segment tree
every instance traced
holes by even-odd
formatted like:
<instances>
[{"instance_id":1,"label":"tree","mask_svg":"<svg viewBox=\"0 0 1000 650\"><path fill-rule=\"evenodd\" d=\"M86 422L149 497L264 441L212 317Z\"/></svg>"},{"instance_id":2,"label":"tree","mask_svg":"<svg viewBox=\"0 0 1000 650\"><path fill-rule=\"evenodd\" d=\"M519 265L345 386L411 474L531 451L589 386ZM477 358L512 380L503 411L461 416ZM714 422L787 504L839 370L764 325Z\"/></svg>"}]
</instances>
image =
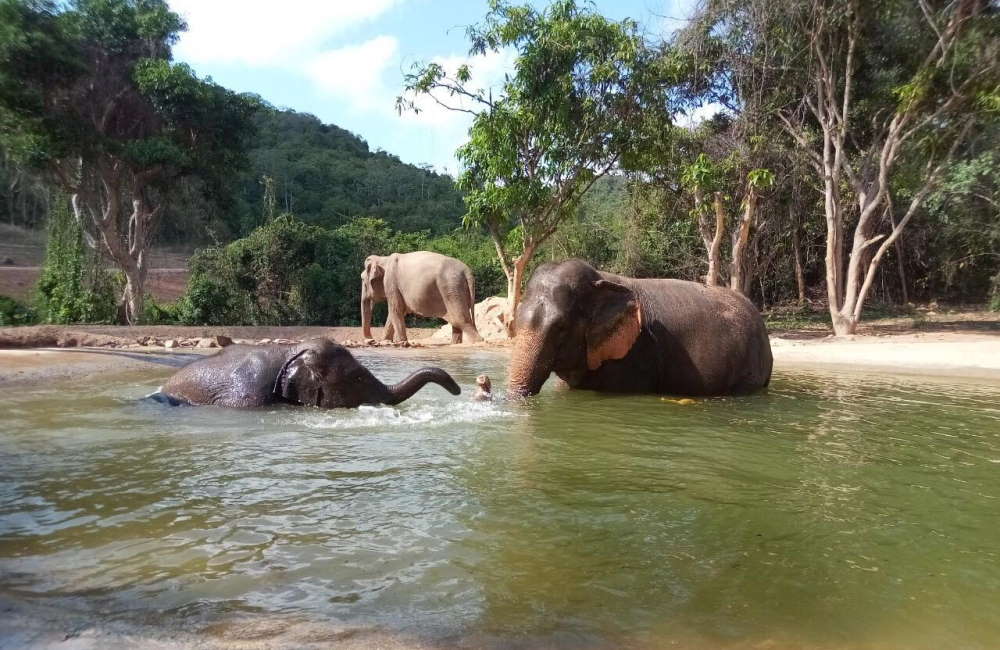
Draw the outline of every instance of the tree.
<instances>
[{"instance_id":1,"label":"tree","mask_svg":"<svg viewBox=\"0 0 1000 650\"><path fill-rule=\"evenodd\" d=\"M997 60L996 17L983 0L961 0L944 4L918 0L919 16L910 3L886 1L871 3L814 1L785 15L771 14L804 38L799 52L784 51L781 61L799 70L788 77L797 83L795 97L778 113L782 123L801 148L809 153L822 187L826 225L826 280L829 309L835 334L854 334L881 260L940 181L975 123L977 112L997 102ZM906 154L923 158L921 187L911 195L902 215L886 232L877 232L891 210L893 178ZM843 241L852 215L856 215L848 255Z\"/></svg>"},{"instance_id":2,"label":"tree","mask_svg":"<svg viewBox=\"0 0 1000 650\"><path fill-rule=\"evenodd\" d=\"M619 166L627 166L641 154L651 124L661 131L670 127L665 90L656 71L656 57L646 48L633 21L614 22L569 0L558 0L544 10L493 0L483 23L468 30L472 56L511 48L517 53L514 74L508 75L497 95L471 85L471 71L465 64L452 73L435 62L419 68L406 77L404 95L397 100L399 110L420 110L414 99L423 95L449 109L474 114L468 142L456 152L464 168L457 182L466 193L466 225L485 228L492 239L508 285L508 297L511 314L519 303L524 273L539 247L555 232L595 181Z\"/></svg>"},{"instance_id":3,"label":"tree","mask_svg":"<svg viewBox=\"0 0 1000 650\"><path fill-rule=\"evenodd\" d=\"M255 98L239 95L196 77L188 66L170 62L171 47L185 23L160 0L75 0L66 4L40 0L0 0L0 133L5 147L31 166L45 171L72 199L72 207L92 246L101 246L125 275L122 303L124 319L132 325L142 317L145 280L148 268L147 252L170 188L182 178L198 175L203 193L210 200L226 193L226 176L242 165L252 117L259 104Z\"/></svg>"}]
</instances>

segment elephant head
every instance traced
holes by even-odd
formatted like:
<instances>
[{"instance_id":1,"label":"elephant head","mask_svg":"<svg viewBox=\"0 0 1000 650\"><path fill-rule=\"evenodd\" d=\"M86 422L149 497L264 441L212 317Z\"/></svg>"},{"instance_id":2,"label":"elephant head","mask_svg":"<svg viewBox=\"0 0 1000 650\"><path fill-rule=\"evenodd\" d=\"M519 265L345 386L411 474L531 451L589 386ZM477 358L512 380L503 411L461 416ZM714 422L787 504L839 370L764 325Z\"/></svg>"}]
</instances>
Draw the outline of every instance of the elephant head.
<instances>
[{"instance_id":1,"label":"elephant head","mask_svg":"<svg viewBox=\"0 0 1000 650\"><path fill-rule=\"evenodd\" d=\"M325 340L309 344L291 355L284 364L276 379L274 392L281 395L288 402L325 408L354 407L364 404L398 404L409 398L427 383L437 383L456 396L461 392L453 378L444 370L434 367L427 367L419 369L397 384L387 385L380 381L345 348L332 342Z\"/></svg>"},{"instance_id":2,"label":"elephant head","mask_svg":"<svg viewBox=\"0 0 1000 650\"><path fill-rule=\"evenodd\" d=\"M628 287L605 278L585 262L571 260L556 264L547 264L538 268L529 282L523 299L515 316L516 337L510 363L508 393L521 396L536 394L553 371L572 383L571 378L589 370L596 370L603 362L625 357L638 337L642 327L642 315L638 296Z\"/></svg>"},{"instance_id":3,"label":"elephant head","mask_svg":"<svg viewBox=\"0 0 1000 650\"><path fill-rule=\"evenodd\" d=\"M385 271L383 257L372 255L365 258L364 268L361 274L361 317L364 338L371 338L371 320L373 303L385 301L384 279Z\"/></svg>"}]
</instances>

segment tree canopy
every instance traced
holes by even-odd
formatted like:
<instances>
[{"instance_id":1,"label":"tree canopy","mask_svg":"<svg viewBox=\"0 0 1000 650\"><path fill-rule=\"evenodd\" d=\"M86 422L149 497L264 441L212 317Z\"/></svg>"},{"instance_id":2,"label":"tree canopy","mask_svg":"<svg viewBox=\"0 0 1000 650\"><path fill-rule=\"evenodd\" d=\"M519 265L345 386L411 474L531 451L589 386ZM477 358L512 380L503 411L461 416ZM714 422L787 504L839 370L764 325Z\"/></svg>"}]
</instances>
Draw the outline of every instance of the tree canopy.
<instances>
[{"instance_id":1,"label":"tree canopy","mask_svg":"<svg viewBox=\"0 0 1000 650\"><path fill-rule=\"evenodd\" d=\"M92 242L99 242L126 276L122 313L130 324L141 318L147 261L145 256L163 206L178 179L197 174L204 199L218 198L228 187L228 175L243 164L258 100L197 78L187 65L170 62L170 49L185 24L162 0L75 0L67 4L38 0L1 0L0 13L0 135L5 150L52 178L63 190L71 194L74 212Z\"/></svg>"},{"instance_id":2,"label":"tree canopy","mask_svg":"<svg viewBox=\"0 0 1000 650\"><path fill-rule=\"evenodd\" d=\"M406 77L405 95L397 101L401 110L420 110L413 97L428 95L447 107L475 113L468 142L456 152L464 168L457 181L466 194L466 225L485 228L494 241L501 264L507 276L511 309L516 308L525 269L539 246L554 233L597 179L639 158L652 123L659 132L671 122L654 54L646 47L634 20L611 21L590 7L580 7L572 0L557 0L543 10L492 0L486 19L468 30L471 55L511 48L517 53L514 74L508 76L497 94L471 86L471 73L467 65L450 72L435 62L419 68ZM460 99L471 100L472 109L461 108L453 102Z\"/></svg>"}]
</instances>

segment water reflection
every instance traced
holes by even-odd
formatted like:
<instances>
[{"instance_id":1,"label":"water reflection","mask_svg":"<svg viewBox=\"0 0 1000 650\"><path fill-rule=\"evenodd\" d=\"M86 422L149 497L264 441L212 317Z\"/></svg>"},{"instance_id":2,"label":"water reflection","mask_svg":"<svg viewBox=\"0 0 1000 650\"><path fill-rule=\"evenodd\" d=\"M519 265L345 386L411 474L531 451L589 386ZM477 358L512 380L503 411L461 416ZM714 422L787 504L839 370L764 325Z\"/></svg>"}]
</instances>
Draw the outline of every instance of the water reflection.
<instances>
[{"instance_id":1,"label":"water reflection","mask_svg":"<svg viewBox=\"0 0 1000 650\"><path fill-rule=\"evenodd\" d=\"M93 387L60 387L0 397L8 422L0 441L0 588L20 599L43 599L111 620L211 628L235 617L295 616L333 624L372 626L417 638L464 639L472 645L694 647L988 647L1000 634L1000 572L992 522L1000 497L1000 387L985 385L801 372L777 376L767 394L677 404L649 396L609 396L548 388L534 401L473 403L431 387L403 405L333 412L287 408L252 411L167 407L134 400L159 385L167 371L155 370ZM504 356L478 349L439 361L426 351L359 355L385 381L395 381L421 365L437 361L467 390L482 371L502 386Z\"/></svg>"}]
</instances>

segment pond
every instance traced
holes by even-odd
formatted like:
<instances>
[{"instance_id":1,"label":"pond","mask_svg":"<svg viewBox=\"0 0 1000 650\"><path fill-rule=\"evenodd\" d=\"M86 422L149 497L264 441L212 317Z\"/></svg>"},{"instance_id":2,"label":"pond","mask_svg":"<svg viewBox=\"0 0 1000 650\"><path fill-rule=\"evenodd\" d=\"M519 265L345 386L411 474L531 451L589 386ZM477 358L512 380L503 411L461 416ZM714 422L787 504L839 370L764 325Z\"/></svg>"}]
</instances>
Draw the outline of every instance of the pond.
<instances>
[{"instance_id":1,"label":"pond","mask_svg":"<svg viewBox=\"0 0 1000 650\"><path fill-rule=\"evenodd\" d=\"M466 393L457 398L432 385L398 407L364 407L358 410L174 408L138 400L171 373L169 367L113 376L106 382L10 390L0 398L0 592L22 602L43 602L102 621L208 631L230 619L278 616L379 630L405 640L508 647L996 648L1000 638L1000 385L858 373L778 372L766 394L682 404L650 396L611 396L553 388L526 403L471 403L467 397L476 375L485 371L502 387L507 356L499 350L473 349L442 355L433 351L360 351L357 356L383 380L397 380L420 365L435 363L451 371Z\"/></svg>"}]
</instances>

